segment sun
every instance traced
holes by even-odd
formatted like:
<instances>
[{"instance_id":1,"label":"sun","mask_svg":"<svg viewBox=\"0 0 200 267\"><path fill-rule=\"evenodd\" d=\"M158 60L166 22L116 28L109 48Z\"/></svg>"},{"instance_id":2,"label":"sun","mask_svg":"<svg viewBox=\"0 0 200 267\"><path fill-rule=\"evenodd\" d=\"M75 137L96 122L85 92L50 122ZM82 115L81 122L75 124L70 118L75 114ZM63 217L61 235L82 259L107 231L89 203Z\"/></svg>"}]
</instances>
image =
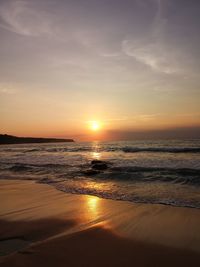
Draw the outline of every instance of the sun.
<instances>
[{"instance_id":1,"label":"sun","mask_svg":"<svg viewBox=\"0 0 200 267\"><path fill-rule=\"evenodd\" d=\"M96 131L97 131L101 128L101 124L97 121L92 121L91 120L90 125L91 130Z\"/></svg>"}]
</instances>

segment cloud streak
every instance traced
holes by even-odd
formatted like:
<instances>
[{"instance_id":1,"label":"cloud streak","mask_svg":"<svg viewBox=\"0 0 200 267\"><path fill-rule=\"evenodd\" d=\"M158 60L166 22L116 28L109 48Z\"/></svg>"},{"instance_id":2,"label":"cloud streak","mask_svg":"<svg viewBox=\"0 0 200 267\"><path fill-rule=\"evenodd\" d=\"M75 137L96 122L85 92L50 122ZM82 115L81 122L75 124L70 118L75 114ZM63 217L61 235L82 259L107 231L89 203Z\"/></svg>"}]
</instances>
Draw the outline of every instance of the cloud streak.
<instances>
[{"instance_id":1,"label":"cloud streak","mask_svg":"<svg viewBox=\"0 0 200 267\"><path fill-rule=\"evenodd\" d=\"M162 73L169 74L178 73L180 70L176 65L170 54L162 47L160 43L156 42L157 43L143 43L137 42L130 40L124 40L122 43L122 50L127 56L135 58L135 60L149 67L154 71Z\"/></svg>"},{"instance_id":2,"label":"cloud streak","mask_svg":"<svg viewBox=\"0 0 200 267\"><path fill-rule=\"evenodd\" d=\"M181 72L181 68L178 66L176 57L177 51L175 50L172 52L167 46L163 40L165 33L165 29L167 25L167 19L165 19L164 14L165 7L164 5L165 1L159 0L154 1L156 11L154 19L152 23L152 28L150 32L145 37L138 39L127 39L122 41L122 50L125 55L132 57L138 62L143 64L148 67L153 71L158 73L171 74L175 74Z\"/></svg>"},{"instance_id":3,"label":"cloud streak","mask_svg":"<svg viewBox=\"0 0 200 267\"><path fill-rule=\"evenodd\" d=\"M35 2L20 0L16 0L18 1L7 1L1 4L0 7L0 16L1 20L0 27L1 27L17 34L23 35L26 36L37 36L45 34L51 34L51 21L48 16L48 14L44 11L40 11L32 4Z\"/></svg>"}]
</instances>

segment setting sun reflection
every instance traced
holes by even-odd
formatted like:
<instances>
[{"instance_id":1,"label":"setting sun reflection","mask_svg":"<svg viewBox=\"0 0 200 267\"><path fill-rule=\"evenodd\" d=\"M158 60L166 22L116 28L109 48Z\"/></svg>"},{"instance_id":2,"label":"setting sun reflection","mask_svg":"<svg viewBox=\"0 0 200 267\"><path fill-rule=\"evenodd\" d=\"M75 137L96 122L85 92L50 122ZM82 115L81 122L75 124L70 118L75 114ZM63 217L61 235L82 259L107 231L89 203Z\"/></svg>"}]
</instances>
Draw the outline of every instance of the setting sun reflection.
<instances>
[{"instance_id":1,"label":"setting sun reflection","mask_svg":"<svg viewBox=\"0 0 200 267\"><path fill-rule=\"evenodd\" d=\"M97 197L91 196L87 196L87 207L90 217L94 218L92 219L97 219L97 218L99 214L98 207L99 209L99 203L100 199Z\"/></svg>"},{"instance_id":2,"label":"setting sun reflection","mask_svg":"<svg viewBox=\"0 0 200 267\"><path fill-rule=\"evenodd\" d=\"M92 152L91 155L93 159L95 159L99 160L101 157L101 153L97 152Z\"/></svg>"},{"instance_id":3,"label":"setting sun reflection","mask_svg":"<svg viewBox=\"0 0 200 267\"><path fill-rule=\"evenodd\" d=\"M95 197L91 197L88 199L88 203L89 209L96 212L98 200L99 199Z\"/></svg>"}]
</instances>

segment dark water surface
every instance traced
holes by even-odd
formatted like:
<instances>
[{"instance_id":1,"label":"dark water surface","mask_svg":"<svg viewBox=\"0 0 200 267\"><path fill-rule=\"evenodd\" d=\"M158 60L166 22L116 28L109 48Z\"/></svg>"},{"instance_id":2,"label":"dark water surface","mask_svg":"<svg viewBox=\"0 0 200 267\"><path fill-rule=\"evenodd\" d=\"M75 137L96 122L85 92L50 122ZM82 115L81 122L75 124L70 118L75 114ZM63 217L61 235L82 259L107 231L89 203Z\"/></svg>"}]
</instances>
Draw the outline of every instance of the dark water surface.
<instances>
[{"instance_id":1,"label":"dark water surface","mask_svg":"<svg viewBox=\"0 0 200 267\"><path fill-rule=\"evenodd\" d=\"M178 206L182 206L200 208L200 140L167 140L163 141L140 141L106 142L74 143L34 144L8 145L0 146L0 177L11 179L32 179L44 183L48 183L62 191L80 194L88 194L95 195L106 198L125 200L142 203L159 203ZM95 159L106 161L108 168L97 172L91 172L92 168L91 161Z\"/></svg>"}]
</instances>

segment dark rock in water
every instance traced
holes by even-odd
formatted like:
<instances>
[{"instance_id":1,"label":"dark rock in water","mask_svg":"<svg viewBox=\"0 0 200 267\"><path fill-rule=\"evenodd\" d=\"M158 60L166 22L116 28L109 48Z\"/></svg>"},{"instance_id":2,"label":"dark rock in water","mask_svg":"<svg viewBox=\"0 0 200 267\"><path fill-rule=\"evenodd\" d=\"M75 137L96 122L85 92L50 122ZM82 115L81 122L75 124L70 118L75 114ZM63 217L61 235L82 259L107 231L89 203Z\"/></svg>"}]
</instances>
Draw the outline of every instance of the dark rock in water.
<instances>
[{"instance_id":1,"label":"dark rock in water","mask_svg":"<svg viewBox=\"0 0 200 267\"><path fill-rule=\"evenodd\" d=\"M11 166L13 167L9 168L9 170L17 172L19 171L20 172L27 171L31 169L32 168L27 166L21 165L14 165L16 166Z\"/></svg>"},{"instance_id":2,"label":"dark rock in water","mask_svg":"<svg viewBox=\"0 0 200 267\"><path fill-rule=\"evenodd\" d=\"M92 169L99 170L104 170L108 168L108 164L104 161L98 160L93 160L91 161L92 167Z\"/></svg>"},{"instance_id":3,"label":"dark rock in water","mask_svg":"<svg viewBox=\"0 0 200 267\"><path fill-rule=\"evenodd\" d=\"M110 162L105 161L101 160L92 160L91 163L91 165L100 164L112 165L112 163Z\"/></svg>"},{"instance_id":4,"label":"dark rock in water","mask_svg":"<svg viewBox=\"0 0 200 267\"><path fill-rule=\"evenodd\" d=\"M94 175L99 174L99 171L92 169L91 169L84 171L83 174L91 176Z\"/></svg>"},{"instance_id":5,"label":"dark rock in water","mask_svg":"<svg viewBox=\"0 0 200 267\"><path fill-rule=\"evenodd\" d=\"M104 170L108 168L108 165L105 163L96 163L98 164L93 164L92 169L100 170Z\"/></svg>"},{"instance_id":6,"label":"dark rock in water","mask_svg":"<svg viewBox=\"0 0 200 267\"><path fill-rule=\"evenodd\" d=\"M55 183L57 181L52 181L51 179L47 178L43 178L38 181L41 183Z\"/></svg>"},{"instance_id":7,"label":"dark rock in water","mask_svg":"<svg viewBox=\"0 0 200 267\"><path fill-rule=\"evenodd\" d=\"M92 166L94 164L106 163L104 161L98 160L92 160L91 162Z\"/></svg>"}]
</instances>

